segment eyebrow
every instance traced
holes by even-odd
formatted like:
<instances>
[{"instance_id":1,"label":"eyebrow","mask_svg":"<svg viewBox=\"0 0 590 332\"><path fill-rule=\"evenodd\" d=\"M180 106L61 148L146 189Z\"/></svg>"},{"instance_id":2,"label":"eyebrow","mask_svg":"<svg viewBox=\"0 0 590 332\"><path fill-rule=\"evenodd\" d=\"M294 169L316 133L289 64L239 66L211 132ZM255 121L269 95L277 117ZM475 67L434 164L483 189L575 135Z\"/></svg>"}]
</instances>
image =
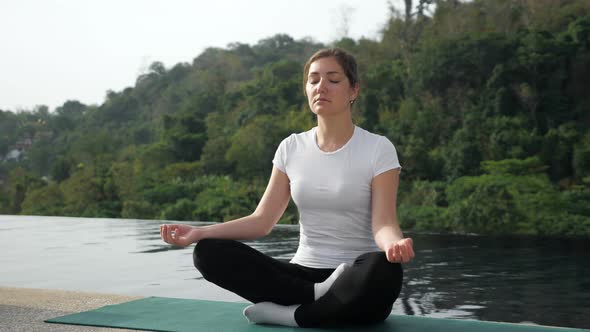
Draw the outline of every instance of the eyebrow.
<instances>
[{"instance_id":1,"label":"eyebrow","mask_svg":"<svg viewBox=\"0 0 590 332\"><path fill-rule=\"evenodd\" d=\"M342 74L341 72L337 71L331 71L326 73L327 75L338 74ZM310 72L309 75L318 75L321 73L317 72Z\"/></svg>"}]
</instances>

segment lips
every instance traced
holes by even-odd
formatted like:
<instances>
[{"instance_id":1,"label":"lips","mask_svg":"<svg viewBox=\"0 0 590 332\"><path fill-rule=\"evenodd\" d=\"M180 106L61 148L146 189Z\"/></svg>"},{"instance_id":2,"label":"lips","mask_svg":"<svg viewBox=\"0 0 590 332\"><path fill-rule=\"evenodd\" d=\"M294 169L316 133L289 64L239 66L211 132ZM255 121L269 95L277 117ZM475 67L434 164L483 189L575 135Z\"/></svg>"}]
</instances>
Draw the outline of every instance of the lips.
<instances>
[{"instance_id":1,"label":"lips","mask_svg":"<svg viewBox=\"0 0 590 332\"><path fill-rule=\"evenodd\" d=\"M320 97L321 98L316 98L316 101L315 99L314 103L321 102L330 102L330 100L326 98Z\"/></svg>"}]
</instances>

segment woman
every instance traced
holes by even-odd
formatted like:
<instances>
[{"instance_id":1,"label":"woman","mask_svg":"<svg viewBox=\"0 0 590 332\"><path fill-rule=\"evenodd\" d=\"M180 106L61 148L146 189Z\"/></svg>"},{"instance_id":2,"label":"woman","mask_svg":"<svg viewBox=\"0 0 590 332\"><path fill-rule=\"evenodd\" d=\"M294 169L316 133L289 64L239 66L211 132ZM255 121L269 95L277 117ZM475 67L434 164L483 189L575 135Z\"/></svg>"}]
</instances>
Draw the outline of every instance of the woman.
<instances>
[{"instance_id":1,"label":"woman","mask_svg":"<svg viewBox=\"0 0 590 332\"><path fill-rule=\"evenodd\" d=\"M304 87L311 111L317 115L318 126L306 132L292 135L281 142L274 156L272 173L267 188L256 209L251 215L225 223L202 227L172 224L161 226L161 237L169 244L184 246L195 243L194 263L204 278L253 302L243 313L251 322L306 327L375 323L386 319L401 289L402 277L401 263L406 263L414 257L412 239L404 238L397 221L396 202L400 166L394 146L387 138L373 134L354 125L351 114L352 105L360 92L355 58L343 50L334 48L317 51L304 66ZM275 260L236 240L252 240L269 234L287 207L291 195L298 208L301 228L299 246L294 258L289 263Z\"/></svg>"}]
</instances>

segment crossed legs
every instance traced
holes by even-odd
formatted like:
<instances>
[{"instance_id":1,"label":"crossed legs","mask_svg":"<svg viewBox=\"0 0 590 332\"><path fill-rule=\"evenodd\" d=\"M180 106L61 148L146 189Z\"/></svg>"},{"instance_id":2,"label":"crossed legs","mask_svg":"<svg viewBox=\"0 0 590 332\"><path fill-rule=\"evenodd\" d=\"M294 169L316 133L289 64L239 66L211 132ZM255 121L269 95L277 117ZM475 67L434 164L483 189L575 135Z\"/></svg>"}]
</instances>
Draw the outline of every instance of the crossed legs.
<instances>
[{"instance_id":1,"label":"crossed legs","mask_svg":"<svg viewBox=\"0 0 590 332\"><path fill-rule=\"evenodd\" d=\"M206 239L198 242L193 255L195 265L205 279L239 295L256 304L246 309L245 314L250 320L259 323L270 323L308 327L331 326L350 323L362 324L379 322L386 319L401 289L402 273L401 265L389 263L382 252L367 253L358 257L352 265L341 265L338 270L310 268L273 259L240 242L231 240Z\"/></svg>"}]
</instances>

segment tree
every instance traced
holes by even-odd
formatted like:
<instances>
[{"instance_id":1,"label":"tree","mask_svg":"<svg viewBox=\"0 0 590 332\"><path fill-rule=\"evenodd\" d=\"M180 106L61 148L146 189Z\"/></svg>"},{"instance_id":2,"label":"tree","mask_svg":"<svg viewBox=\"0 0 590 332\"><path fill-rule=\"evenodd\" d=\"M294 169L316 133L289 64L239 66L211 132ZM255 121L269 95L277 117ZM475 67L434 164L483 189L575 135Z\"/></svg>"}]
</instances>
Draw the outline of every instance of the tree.
<instances>
[{"instance_id":1,"label":"tree","mask_svg":"<svg viewBox=\"0 0 590 332\"><path fill-rule=\"evenodd\" d=\"M19 214L22 209L22 204L26 197L27 192L44 186L45 182L38 177L32 175L24 169L19 166L11 171L8 178L9 190L8 195L10 204L9 213L12 214Z\"/></svg>"},{"instance_id":2,"label":"tree","mask_svg":"<svg viewBox=\"0 0 590 332\"><path fill-rule=\"evenodd\" d=\"M198 115L185 112L174 116L164 116L164 140L171 147L171 151L178 161L192 161L199 160L206 141L206 133L205 122Z\"/></svg>"},{"instance_id":3,"label":"tree","mask_svg":"<svg viewBox=\"0 0 590 332\"><path fill-rule=\"evenodd\" d=\"M590 178L590 130L587 130L583 138L574 145L573 158L573 165L574 175L577 179L581 179Z\"/></svg>"},{"instance_id":4,"label":"tree","mask_svg":"<svg viewBox=\"0 0 590 332\"><path fill-rule=\"evenodd\" d=\"M226 159L235 164L236 173L238 177L248 179L255 177L267 177L270 173L272 166L271 160L272 160L277 147L280 142L287 135L276 123L280 123L276 117L266 116L258 116L249 123L238 130L231 140L231 146L227 152Z\"/></svg>"},{"instance_id":5,"label":"tree","mask_svg":"<svg viewBox=\"0 0 590 332\"><path fill-rule=\"evenodd\" d=\"M67 179L60 184L60 188L63 195L64 206L62 211L64 215L68 216L91 217L96 217L101 216L98 202L101 200L101 190L98 179L95 176L93 167L81 167Z\"/></svg>"},{"instance_id":6,"label":"tree","mask_svg":"<svg viewBox=\"0 0 590 332\"><path fill-rule=\"evenodd\" d=\"M55 113L56 115L51 118L52 125L56 130L61 131L70 130L74 129L77 124L80 124L87 109L86 105L83 104L76 100L67 100L62 106L55 108Z\"/></svg>"},{"instance_id":7,"label":"tree","mask_svg":"<svg viewBox=\"0 0 590 332\"><path fill-rule=\"evenodd\" d=\"M46 186L34 189L28 191L26 197L23 202L21 213L25 215L58 216L63 215L64 201L64 196L58 184L54 183L51 183Z\"/></svg>"}]
</instances>

